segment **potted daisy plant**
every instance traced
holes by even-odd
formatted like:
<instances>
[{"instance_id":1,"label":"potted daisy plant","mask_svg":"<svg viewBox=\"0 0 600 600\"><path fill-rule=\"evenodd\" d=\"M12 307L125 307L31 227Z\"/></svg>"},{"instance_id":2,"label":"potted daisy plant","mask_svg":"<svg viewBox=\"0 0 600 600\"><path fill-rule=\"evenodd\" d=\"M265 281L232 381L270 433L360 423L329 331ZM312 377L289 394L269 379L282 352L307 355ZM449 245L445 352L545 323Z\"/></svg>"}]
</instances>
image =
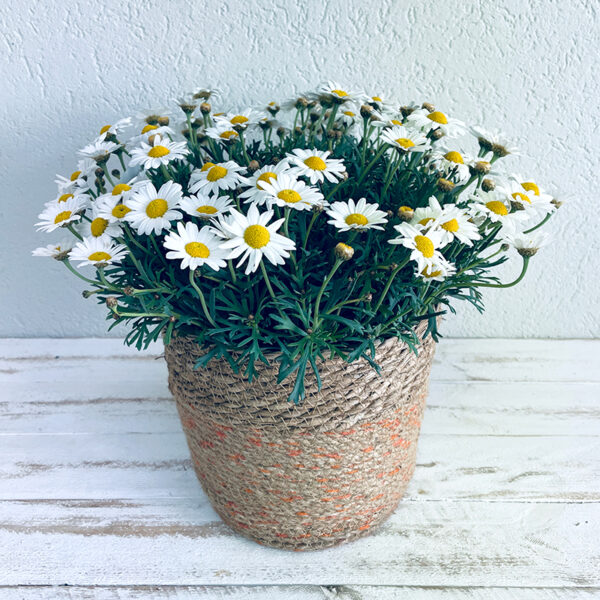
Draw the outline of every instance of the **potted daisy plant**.
<instances>
[{"instance_id":1,"label":"potted daisy plant","mask_svg":"<svg viewBox=\"0 0 600 600\"><path fill-rule=\"evenodd\" d=\"M471 127L426 103L403 105L330 83L284 102L238 112L212 106L220 100L213 90L201 89L178 101L179 111L151 111L100 128L98 137L82 149L75 172L57 179L58 193L39 216L38 229L50 233L59 230L69 238L35 250L34 255L54 257L88 286L83 295L105 305L110 326L128 325L127 343L142 349L162 337L173 391L197 474L215 509L232 528L264 544L293 549L325 547L363 535L393 512L411 476L440 317L462 299L482 310L482 287L509 288L520 281L545 237L539 230L561 204L531 178L505 172L500 160L516 151L501 133ZM495 269L513 255L521 259L521 270L515 280L501 284Z\"/></svg>"}]
</instances>

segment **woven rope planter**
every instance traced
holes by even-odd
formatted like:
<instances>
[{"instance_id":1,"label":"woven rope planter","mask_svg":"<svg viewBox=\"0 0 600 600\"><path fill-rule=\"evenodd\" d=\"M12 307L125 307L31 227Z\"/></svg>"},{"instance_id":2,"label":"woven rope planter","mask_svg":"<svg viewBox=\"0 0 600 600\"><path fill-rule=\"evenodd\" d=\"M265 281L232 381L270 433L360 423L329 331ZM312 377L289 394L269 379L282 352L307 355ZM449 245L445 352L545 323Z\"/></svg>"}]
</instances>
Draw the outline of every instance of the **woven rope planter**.
<instances>
[{"instance_id":1,"label":"woven rope planter","mask_svg":"<svg viewBox=\"0 0 600 600\"><path fill-rule=\"evenodd\" d=\"M265 545L289 549L315 549L335 545L365 535L394 511L413 473L418 438L435 344L429 336L420 346L418 356L396 340L388 340L377 349L377 359L382 371L381 377L363 360L348 364L338 359L322 362L320 369L323 385L320 393L310 373L306 382L307 397L299 407L286 401L292 383L276 384L277 367L258 366L260 377L249 384L241 375L234 374L226 360L213 360L206 367L194 370L193 365L202 352L192 338L179 337L172 340L165 353L169 369L169 386L175 398L197 475L214 508L225 522L238 532Z\"/></svg>"}]
</instances>

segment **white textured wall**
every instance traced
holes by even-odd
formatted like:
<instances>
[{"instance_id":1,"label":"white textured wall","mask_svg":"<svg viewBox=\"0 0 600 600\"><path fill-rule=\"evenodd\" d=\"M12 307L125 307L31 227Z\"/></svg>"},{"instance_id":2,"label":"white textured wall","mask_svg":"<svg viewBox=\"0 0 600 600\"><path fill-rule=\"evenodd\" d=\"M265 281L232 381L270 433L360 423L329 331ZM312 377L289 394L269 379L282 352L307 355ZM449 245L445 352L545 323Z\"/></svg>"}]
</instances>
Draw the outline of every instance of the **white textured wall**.
<instances>
[{"instance_id":1,"label":"white textured wall","mask_svg":"<svg viewBox=\"0 0 600 600\"><path fill-rule=\"evenodd\" d=\"M0 187L1 199L0 336L69 336L102 335L105 330L104 312L91 301L82 300L78 283L56 261L30 258L30 250L46 239L31 228L43 202L55 196L54 174L72 172L75 152L103 126L146 105L156 106L197 85L218 85L236 105L283 98L327 78L404 100L427 100L464 121L499 127L517 139L527 156L513 161L516 169L550 185L567 202L554 220L555 243L537 256L524 283L513 289L486 293L488 312L482 316L467 307L446 322L446 334L461 336L599 337L600 332L598 259L600 254L599 217L600 129L598 44L600 39L598 1L432 1L304 0L297 2L266 0L130 0L6 0L0 4Z\"/></svg>"}]
</instances>

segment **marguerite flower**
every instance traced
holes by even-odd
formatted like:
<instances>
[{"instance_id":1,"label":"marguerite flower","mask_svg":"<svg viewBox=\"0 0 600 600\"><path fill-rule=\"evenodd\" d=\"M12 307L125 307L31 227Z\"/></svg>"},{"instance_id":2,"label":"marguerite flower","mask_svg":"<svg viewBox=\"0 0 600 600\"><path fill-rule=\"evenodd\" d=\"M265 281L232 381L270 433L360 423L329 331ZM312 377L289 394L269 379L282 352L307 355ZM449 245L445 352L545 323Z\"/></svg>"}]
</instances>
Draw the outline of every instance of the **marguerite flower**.
<instances>
[{"instance_id":1,"label":"marguerite flower","mask_svg":"<svg viewBox=\"0 0 600 600\"><path fill-rule=\"evenodd\" d=\"M214 116L217 123L225 125L227 128L232 129L236 127L246 128L250 125L257 123L260 117L258 113L252 109L247 109L237 113L228 113L225 115Z\"/></svg>"},{"instance_id":2,"label":"marguerite flower","mask_svg":"<svg viewBox=\"0 0 600 600\"><path fill-rule=\"evenodd\" d=\"M78 267L82 267L86 265L93 265L98 266L120 262L128 253L126 246L121 244L117 244L109 238L85 238L80 242L76 244L69 254L69 258L74 261L80 261Z\"/></svg>"},{"instance_id":3,"label":"marguerite flower","mask_svg":"<svg viewBox=\"0 0 600 600\"><path fill-rule=\"evenodd\" d=\"M159 235L164 229L170 229L172 221L182 219L182 213L175 209L179 207L182 196L182 189L180 185L169 180L157 191L153 184L149 182L139 188L128 198L126 203L130 210L125 216L125 220L130 223L138 233L149 235L153 233Z\"/></svg>"},{"instance_id":4,"label":"marguerite flower","mask_svg":"<svg viewBox=\"0 0 600 600\"><path fill-rule=\"evenodd\" d=\"M270 179L269 182L262 181L259 185L267 193L266 203L300 210L310 209L314 205L322 206L324 202L323 194L317 189L307 185L302 181L298 180L290 174L282 173L275 179Z\"/></svg>"},{"instance_id":5,"label":"marguerite flower","mask_svg":"<svg viewBox=\"0 0 600 600\"><path fill-rule=\"evenodd\" d=\"M77 197L71 197L63 201L50 203L46 206L44 211L38 217L41 221L35 224L39 231L51 232L56 229L70 224L80 220L85 207L81 204L81 196Z\"/></svg>"},{"instance_id":6,"label":"marguerite flower","mask_svg":"<svg viewBox=\"0 0 600 600\"><path fill-rule=\"evenodd\" d=\"M206 134L210 137L219 141L223 143L227 143L239 139L239 134L227 120L223 122L218 122L214 127L206 128Z\"/></svg>"},{"instance_id":7,"label":"marguerite flower","mask_svg":"<svg viewBox=\"0 0 600 600\"><path fill-rule=\"evenodd\" d=\"M526 233L515 227L504 228L503 237L511 246L515 248L520 255L524 257L530 257L536 254L539 249L548 243L549 237L546 233L538 231Z\"/></svg>"},{"instance_id":8,"label":"marguerite flower","mask_svg":"<svg viewBox=\"0 0 600 600\"><path fill-rule=\"evenodd\" d=\"M125 203L125 195L113 195L109 193L101 196L94 202L94 207L97 211L98 216L108 221L109 224L116 223L124 221L126 216L131 210Z\"/></svg>"},{"instance_id":9,"label":"marguerite flower","mask_svg":"<svg viewBox=\"0 0 600 600\"><path fill-rule=\"evenodd\" d=\"M197 169L191 173L189 190L192 194L201 191L205 194L212 194L217 193L221 190L232 190L248 181L242 175L245 169L232 160L227 162L215 164L210 162L205 164L201 169Z\"/></svg>"},{"instance_id":10,"label":"marguerite flower","mask_svg":"<svg viewBox=\"0 0 600 600\"><path fill-rule=\"evenodd\" d=\"M319 87L318 96L322 96L335 103L341 103L353 101L360 102L365 98L365 94L361 92L358 92L345 89L337 83L330 81Z\"/></svg>"},{"instance_id":11,"label":"marguerite flower","mask_svg":"<svg viewBox=\"0 0 600 600\"><path fill-rule=\"evenodd\" d=\"M513 176L513 179L508 181L502 186L497 186L497 190L506 194L512 204L516 205L516 207L536 216L544 216L555 211L556 207L552 203L552 197L542 192L534 182L524 180L519 176Z\"/></svg>"},{"instance_id":12,"label":"marguerite flower","mask_svg":"<svg viewBox=\"0 0 600 600\"><path fill-rule=\"evenodd\" d=\"M102 215L101 216L99 208L95 203L92 209L91 221L82 221L82 235L85 237L90 237L97 238L104 237L113 238L121 235L121 228L117 220L110 220Z\"/></svg>"},{"instance_id":13,"label":"marguerite flower","mask_svg":"<svg viewBox=\"0 0 600 600\"><path fill-rule=\"evenodd\" d=\"M208 227L200 228L194 223L188 221L185 225L180 221L177 225L177 233L171 231L164 239L163 244L166 249L170 250L166 255L166 259L181 259L181 269L188 268L192 270L205 265L216 271L226 266L225 259L229 252L220 246L222 240Z\"/></svg>"},{"instance_id":14,"label":"marguerite flower","mask_svg":"<svg viewBox=\"0 0 600 600\"><path fill-rule=\"evenodd\" d=\"M287 157L290 163L290 171L297 176L304 176L308 178L312 184L320 183L326 180L333 183L342 178L346 170L342 160L330 158L328 158L331 152L327 151L294 149Z\"/></svg>"},{"instance_id":15,"label":"marguerite flower","mask_svg":"<svg viewBox=\"0 0 600 600\"><path fill-rule=\"evenodd\" d=\"M472 206L473 214L480 219L489 218L492 222L505 224L520 220L524 220L528 217L524 211L517 211L511 212L511 208L509 203L505 194L494 190L487 192L479 189L472 198L476 202Z\"/></svg>"},{"instance_id":16,"label":"marguerite flower","mask_svg":"<svg viewBox=\"0 0 600 600\"><path fill-rule=\"evenodd\" d=\"M160 136L161 139L167 139L172 140L175 133L168 125L144 124L139 134L130 138L126 144L129 149L139 147L142 141L150 145L151 145L149 140L153 136Z\"/></svg>"},{"instance_id":17,"label":"marguerite flower","mask_svg":"<svg viewBox=\"0 0 600 600\"><path fill-rule=\"evenodd\" d=\"M153 144L149 145L141 141L141 147L132 149L131 154L130 166L135 166L142 165L145 170L158 168L162 165L165 165L172 161L181 159L189 152L186 142L172 142L162 138L157 134L153 140Z\"/></svg>"},{"instance_id":18,"label":"marguerite flower","mask_svg":"<svg viewBox=\"0 0 600 600\"><path fill-rule=\"evenodd\" d=\"M97 165L95 161L89 158L84 158L78 162L77 168L69 177L65 177L58 175L55 181L58 185L60 193L72 193L76 188L81 192L87 191L91 186L93 179L92 175L97 167Z\"/></svg>"},{"instance_id":19,"label":"marguerite flower","mask_svg":"<svg viewBox=\"0 0 600 600\"><path fill-rule=\"evenodd\" d=\"M185 197L181 200L180 207L189 215L205 219L215 218L229 211L233 201L228 196L215 196L205 195L202 192L190 197Z\"/></svg>"},{"instance_id":20,"label":"marguerite flower","mask_svg":"<svg viewBox=\"0 0 600 600\"><path fill-rule=\"evenodd\" d=\"M81 193L80 189L75 189L72 193L66 192L62 193L58 196L52 201L46 203L45 206L47 207L51 205L64 203L70 199L73 199L77 201L81 207L85 207L89 206L91 199L89 195L85 193Z\"/></svg>"},{"instance_id":21,"label":"marguerite flower","mask_svg":"<svg viewBox=\"0 0 600 600\"><path fill-rule=\"evenodd\" d=\"M127 128L131 125L131 118L129 117L118 120L115 124L110 125L106 125L101 128L99 133L100 139L104 139L108 136L111 135L115 136L123 132Z\"/></svg>"},{"instance_id":22,"label":"marguerite flower","mask_svg":"<svg viewBox=\"0 0 600 600\"><path fill-rule=\"evenodd\" d=\"M478 126L473 126L470 130L472 134L476 137L481 148L486 151L491 151L499 157L503 157L509 154L518 155L520 154L518 149L509 139L504 133L498 130L487 130Z\"/></svg>"},{"instance_id":23,"label":"marguerite flower","mask_svg":"<svg viewBox=\"0 0 600 600\"><path fill-rule=\"evenodd\" d=\"M261 187L263 182L269 183L272 180L277 180L278 176L287 171L290 167L285 159L274 165L266 165L253 173L247 180L248 189L240 194L240 198L262 205L270 195Z\"/></svg>"},{"instance_id":24,"label":"marguerite flower","mask_svg":"<svg viewBox=\"0 0 600 600\"><path fill-rule=\"evenodd\" d=\"M433 195L429 200L429 205L437 214L433 221L427 224L431 228L438 229L441 235L441 248L456 239L462 243L471 246L474 240L482 239L477 226L471 220L469 214L459 208L454 204L447 204L442 207Z\"/></svg>"},{"instance_id":25,"label":"marguerite flower","mask_svg":"<svg viewBox=\"0 0 600 600\"><path fill-rule=\"evenodd\" d=\"M63 241L58 243L52 244L42 247L37 248L32 251L32 255L38 257L51 257L61 261L66 258L73 247L73 243L70 241Z\"/></svg>"},{"instance_id":26,"label":"marguerite flower","mask_svg":"<svg viewBox=\"0 0 600 600\"><path fill-rule=\"evenodd\" d=\"M437 169L443 173L445 177L452 177L454 181L460 183L469 179L470 173L469 164L473 161L462 153L454 149L443 148L433 154L431 164Z\"/></svg>"},{"instance_id":27,"label":"marguerite flower","mask_svg":"<svg viewBox=\"0 0 600 600\"><path fill-rule=\"evenodd\" d=\"M417 271L417 276L429 281L442 281L456 272L455 266L444 258L441 256L431 265L426 267L420 271Z\"/></svg>"},{"instance_id":28,"label":"marguerite flower","mask_svg":"<svg viewBox=\"0 0 600 600\"><path fill-rule=\"evenodd\" d=\"M327 222L342 231L353 230L377 229L382 230L385 228L381 226L388 222L386 212L378 210L379 204L368 204L365 198L361 198L356 203L352 198L345 202L334 202L326 212L332 218Z\"/></svg>"},{"instance_id":29,"label":"marguerite flower","mask_svg":"<svg viewBox=\"0 0 600 600\"><path fill-rule=\"evenodd\" d=\"M425 132L428 132L435 129L440 129L444 135L450 138L457 137L464 134L466 130L463 121L449 117L440 111L430 111L426 109L420 109L414 111L407 117L407 121Z\"/></svg>"},{"instance_id":30,"label":"marguerite flower","mask_svg":"<svg viewBox=\"0 0 600 600\"><path fill-rule=\"evenodd\" d=\"M410 129L402 125L397 125L391 128L386 128L381 135L382 140L392 146L404 152L423 152L429 148L429 142L426 137L419 131L415 129Z\"/></svg>"},{"instance_id":31,"label":"marguerite flower","mask_svg":"<svg viewBox=\"0 0 600 600\"><path fill-rule=\"evenodd\" d=\"M425 232L419 227L417 227L405 222L393 227L401 235L387 241L391 244L401 245L411 250L410 259L416 261L419 274L425 269L433 267L433 265L438 263L444 258L438 250L442 245L442 236L438 229L430 229Z\"/></svg>"},{"instance_id":32,"label":"marguerite flower","mask_svg":"<svg viewBox=\"0 0 600 600\"><path fill-rule=\"evenodd\" d=\"M289 258L289 252L295 249L295 245L293 241L277 233L285 219L279 219L268 225L274 213L270 210L261 214L256 206L252 203L246 216L234 209L231 210L229 218L220 220L220 227L223 237L229 238L220 245L230 251L227 258L234 259L240 257L237 267L248 260L245 273L249 274L257 270L263 257L267 258L274 265L284 264L284 258Z\"/></svg>"},{"instance_id":33,"label":"marguerite flower","mask_svg":"<svg viewBox=\"0 0 600 600\"><path fill-rule=\"evenodd\" d=\"M122 147L114 142L104 140L104 138L99 138L82 149L78 153L85 157L92 159L97 162L107 161L111 154Z\"/></svg>"}]
</instances>

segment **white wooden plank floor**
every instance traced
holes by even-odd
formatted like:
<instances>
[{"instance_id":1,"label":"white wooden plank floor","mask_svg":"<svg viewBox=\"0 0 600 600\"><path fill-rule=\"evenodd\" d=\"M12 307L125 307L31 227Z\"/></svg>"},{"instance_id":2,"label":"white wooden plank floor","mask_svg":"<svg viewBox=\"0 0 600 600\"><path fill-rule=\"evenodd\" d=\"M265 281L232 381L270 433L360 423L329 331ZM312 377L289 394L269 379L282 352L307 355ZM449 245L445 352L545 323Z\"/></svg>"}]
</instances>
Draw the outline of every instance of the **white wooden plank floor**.
<instances>
[{"instance_id":1,"label":"white wooden plank floor","mask_svg":"<svg viewBox=\"0 0 600 600\"><path fill-rule=\"evenodd\" d=\"M528 600L600 598L600 341L480 340L443 340L438 350L419 449L416 472L405 499L391 519L374 535L338 548L318 552L290 553L261 547L233 534L211 509L193 473L177 414L166 384L166 369L159 346L142 355L114 340L43 340L0 340L0 600L101 599L333 599L363 600L520 599Z\"/></svg>"}]
</instances>

